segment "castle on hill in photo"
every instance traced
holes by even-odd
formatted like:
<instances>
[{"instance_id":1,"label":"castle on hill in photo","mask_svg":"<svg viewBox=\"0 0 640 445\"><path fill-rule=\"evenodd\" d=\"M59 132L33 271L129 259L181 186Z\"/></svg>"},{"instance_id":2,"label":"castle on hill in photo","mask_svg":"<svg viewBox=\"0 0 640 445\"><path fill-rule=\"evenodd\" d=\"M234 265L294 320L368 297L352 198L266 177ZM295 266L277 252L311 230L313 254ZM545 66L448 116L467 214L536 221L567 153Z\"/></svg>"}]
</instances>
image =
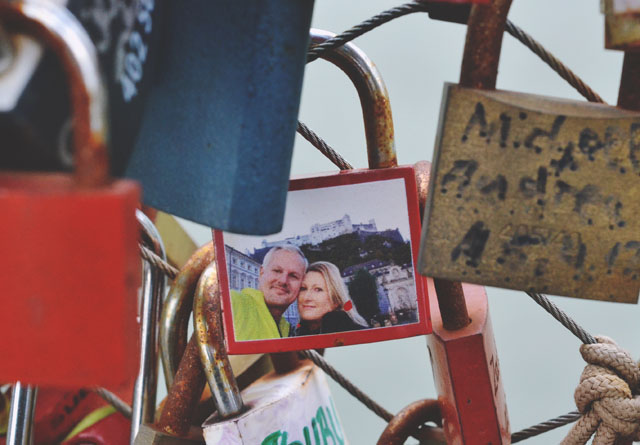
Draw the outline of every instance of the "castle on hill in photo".
<instances>
[{"instance_id":1,"label":"castle on hill in photo","mask_svg":"<svg viewBox=\"0 0 640 445\"><path fill-rule=\"evenodd\" d=\"M417 305L410 242L404 239L398 228L379 231L374 218L365 223L353 223L350 216L346 213L342 218L325 223L314 223L308 233L273 241L262 240L261 246L249 251L241 252L225 244L226 259L230 290L240 290L246 287L257 288L260 266L265 255L272 247L287 244L295 245L301 249L310 263L321 260L332 262L340 269L342 278L349 289L359 312L374 326L413 322L417 321ZM353 295L356 284L354 280L359 283L369 280L375 288L375 295L369 295L365 298L357 298ZM296 304L292 304L284 315L289 322L295 325L299 318Z\"/></svg>"}]
</instances>

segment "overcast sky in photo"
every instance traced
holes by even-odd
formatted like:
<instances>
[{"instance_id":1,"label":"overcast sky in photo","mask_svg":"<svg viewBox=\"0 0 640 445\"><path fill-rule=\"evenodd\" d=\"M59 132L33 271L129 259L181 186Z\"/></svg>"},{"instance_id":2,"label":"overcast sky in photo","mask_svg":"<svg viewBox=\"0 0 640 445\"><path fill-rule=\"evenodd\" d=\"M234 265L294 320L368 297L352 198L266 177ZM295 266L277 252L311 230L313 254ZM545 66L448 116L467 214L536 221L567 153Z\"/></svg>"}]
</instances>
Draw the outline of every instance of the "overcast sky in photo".
<instances>
[{"instance_id":1,"label":"overcast sky in photo","mask_svg":"<svg viewBox=\"0 0 640 445\"><path fill-rule=\"evenodd\" d=\"M337 220L348 214L353 224L368 223L370 219L374 219L378 230L398 229L405 240L409 240L410 233L405 185L404 179L397 178L381 181L328 187L324 188L292 191L288 193L283 228L280 233L268 236L253 236L224 233L225 243L242 252L253 252L253 248L261 248L263 239L269 242L279 241L292 236L309 234L314 223L322 224Z\"/></svg>"}]
</instances>

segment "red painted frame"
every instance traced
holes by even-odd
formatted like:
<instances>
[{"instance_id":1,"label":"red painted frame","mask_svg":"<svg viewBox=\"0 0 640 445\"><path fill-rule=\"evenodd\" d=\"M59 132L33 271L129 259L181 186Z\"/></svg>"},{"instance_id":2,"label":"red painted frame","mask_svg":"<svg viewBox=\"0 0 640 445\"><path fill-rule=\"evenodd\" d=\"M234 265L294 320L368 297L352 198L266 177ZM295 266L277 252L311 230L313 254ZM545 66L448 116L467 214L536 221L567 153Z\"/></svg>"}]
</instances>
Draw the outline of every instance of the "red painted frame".
<instances>
[{"instance_id":1,"label":"red painted frame","mask_svg":"<svg viewBox=\"0 0 640 445\"><path fill-rule=\"evenodd\" d=\"M414 277L418 307L419 322L379 328L370 328L365 330L263 340L236 341L234 335L229 286L224 245L224 235L222 231L213 230L214 243L222 297L223 319L228 354L245 354L275 352L320 348L375 342L428 334L432 331L428 300L431 279L420 275L417 270L417 262L421 231L418 198L414 169L410 166L397 167L373 170L364 169L344 171L316 176L296 178L290 181L289 191L312 189L404 178L408 211Z\"/></svg>"}]
</instances>

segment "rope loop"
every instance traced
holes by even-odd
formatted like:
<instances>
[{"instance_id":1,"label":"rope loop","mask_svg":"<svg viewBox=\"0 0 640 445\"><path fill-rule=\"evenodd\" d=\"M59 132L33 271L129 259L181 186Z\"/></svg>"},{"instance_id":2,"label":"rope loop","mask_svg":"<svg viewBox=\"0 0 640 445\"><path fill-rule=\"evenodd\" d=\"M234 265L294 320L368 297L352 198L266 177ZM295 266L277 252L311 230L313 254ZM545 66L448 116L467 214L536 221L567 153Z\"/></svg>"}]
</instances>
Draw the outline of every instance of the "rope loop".
<instances>
[{"instance_id":1,"label":"rope loop","mask_svg":"<svg viewBox=\"0 0 640 445\"><path fill-rule=\"evenodd\" d=\"M561 445L583 445L595 434L593 445L613 445L622 440L640 440L640 364L635 362L629 353L621 348L610 338L597 335L595 344L583 344L580 348L581 355L587 364L581 376L580 381L574 395L576 405L582 416L574 426Z\"/></svg>"}]
</instances>

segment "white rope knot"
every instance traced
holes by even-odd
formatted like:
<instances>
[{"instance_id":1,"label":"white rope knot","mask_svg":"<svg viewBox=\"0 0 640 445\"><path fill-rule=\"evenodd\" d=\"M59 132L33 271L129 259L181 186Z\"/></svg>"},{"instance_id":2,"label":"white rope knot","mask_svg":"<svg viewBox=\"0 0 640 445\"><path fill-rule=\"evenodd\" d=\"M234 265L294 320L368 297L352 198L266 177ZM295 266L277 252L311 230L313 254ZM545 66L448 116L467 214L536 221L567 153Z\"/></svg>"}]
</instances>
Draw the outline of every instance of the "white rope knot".
<instances>
[{"instance_id":1,"label":"white rope knot","mask_svg":"<svg viewBox=\"0 0 640 445\"><path fill-rule=\"evenodd\" d=\"M603 445L626 444L640 439L640 369L640 365L633 360L629 353L621 348L612 340L603 336L597 336L597 344L585 344L580 347L581 356L588 363L583 372L574 395L577 408L583 415L574 426L561 445L584 445L595 434L592 445Z\"/></svg>"}]
</instances>

